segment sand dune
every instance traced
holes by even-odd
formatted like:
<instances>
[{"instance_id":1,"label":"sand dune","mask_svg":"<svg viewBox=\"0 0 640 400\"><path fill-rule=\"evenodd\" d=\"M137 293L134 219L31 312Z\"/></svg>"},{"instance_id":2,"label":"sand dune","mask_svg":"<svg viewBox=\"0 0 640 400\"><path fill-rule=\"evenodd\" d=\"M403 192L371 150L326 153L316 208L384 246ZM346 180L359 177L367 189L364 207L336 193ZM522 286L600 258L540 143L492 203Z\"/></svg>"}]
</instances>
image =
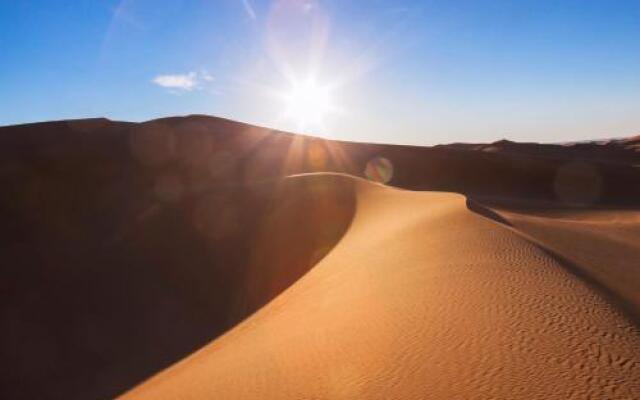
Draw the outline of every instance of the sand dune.
<instances>
[{"instance_id":1,"label":"sand dune","mask_svg":"<svg viewBox=\"0 0 640 400\"><path fill-rule=\"evenodd\" d=\"M563 256L570 265L573 271L605 292L637 320L640 315L640 273L638 269L640 249L640 212L633 209L589 209L530 204L525 206L512 203L511 205L501 204L493 208L516 229L551 251Z\"/></svg>"},{"instance_id":2,"label":"sand dune","mask_svg":"<svg viewBox=\"0 0 640 400\"><path fill-rule=\"evenodd\" d=\"M196 350L255 311L302 276L339 240L353 217L354 201L351 185L330 178L301 180L272 180L245 186L217 186L192 198L181 208L171 205L155 206L141 215L129 229L114 236L85 229L80 231L84 238L70 236L45 244L36 242L36 252L29 258L22 243L5 243L4 256L11 255L14 262L3 266L5 277L1 315L10 323L1 333L3 378L0 398L113 398L154 373Z\"/></svg>"},{"instance_id":3,"label":"sand dune","mask_svg":"<svg viewBox=\"0 0 640 400\"><path fill-rule=\"evenodd\" d=\"M0 399L105 399L124 394L128 398L250 398L549 399L640 399L640 309L638 261L640 257L640 186L638 138L568 145L521 144L505 141L484 145L407 146L334 141L274 131L213 117L191 116L132 123L95 119L0 127L0 273ZM384 182L397 188L369 182L357 177Z\"/></svg>"},{"instance_id":4,"label":"sand dune","mask_svg":"<svg viewBox=\"0 0 640 400\"><path fill-rule=\"evenodd\" d=\"M455 398L626 399L640 397L640 330L597 291L568 270L563 263L506 226L468 210L464 196L447 193L403 191L344 177L355 186L357 206L353 223L334 249L313 269L265 307L214 342L123 396L132 399L272 398L287 399L314 398L445 399ZM290 179L310 179L304 176Z\"/></svg>"}]
</instances>

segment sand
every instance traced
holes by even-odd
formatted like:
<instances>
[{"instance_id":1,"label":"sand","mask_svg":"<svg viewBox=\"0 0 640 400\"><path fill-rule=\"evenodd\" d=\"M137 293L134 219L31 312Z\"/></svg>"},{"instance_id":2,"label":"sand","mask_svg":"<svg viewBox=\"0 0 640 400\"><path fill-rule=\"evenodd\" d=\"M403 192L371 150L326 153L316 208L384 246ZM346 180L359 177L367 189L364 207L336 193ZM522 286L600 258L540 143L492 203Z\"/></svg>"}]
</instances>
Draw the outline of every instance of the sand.
<instances>
[{"instance_id":1,"label":"sand","mask_svg":"<svg viewBox=\"0 0 640 400\"><path fill-rule=\"evenodd\" d=\"M104 399L113 397L164 399L391 399L640 399L640 271L640 155L637 138L558 145L501 141L489 144L456 144L427 147L336 141L271 130L210 116L186 116L135 123L95 119L61 121L0 127L0 325L0 399ZM388 183L384 187L357 177Z\"/></svg>"},{"instance_id":2,"label":"sand","mask_svg":"<svg viewBox=\"0 0 640 400\"><path fill-rule=\"evenodd\" d=\"M519 232L546 249L564 258L565 266L584 280L595 286L637 320L640 316L640 273L638 269L640 261L640 212L633 209L607 209L557 206L547 204L543 205L529 202L526 206L521 203L511 202L511 206L503 204L493 206L494 210Z\"/></svg>"},{"instance_id":3,"label":"sand","mask_svg":"<svg viewBox=\"0 0 640 400\"><path fill-rule=\"evenodd\" d=\"M351 225L329 253L284 292L224 335L122 396L126 399L510 399L640 399L640 332L633 319L633 305L637 305L635 260L638 253L636 214L620 212L608 215L593 211L536 214L492 209L470 202L463 195L439 192L417 192L395 189L349 177L303 175L286 179L342 181L354 187L356 204ZM627 256L617 264L607 263L610 252L620 251Z\"/></svg>"}]
</instances>

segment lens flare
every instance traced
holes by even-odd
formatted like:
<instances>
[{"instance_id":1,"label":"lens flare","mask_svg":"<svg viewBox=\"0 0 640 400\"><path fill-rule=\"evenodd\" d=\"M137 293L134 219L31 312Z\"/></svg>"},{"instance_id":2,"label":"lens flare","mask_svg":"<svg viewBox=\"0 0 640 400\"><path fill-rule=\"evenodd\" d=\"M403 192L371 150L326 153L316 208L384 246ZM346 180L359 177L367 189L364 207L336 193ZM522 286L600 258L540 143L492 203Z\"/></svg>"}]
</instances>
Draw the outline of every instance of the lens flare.
<instances>
[{"instance_id":1,"label":"lens flare","mask_svg":"<svg viewBox=\"0 0 640 400\"><path fill-rule=\"evenodd\" d=\"M297 125L299 129L305 129L321 127L324 123L328 114L332 111L333 107L329 88L321 85L314 79L309 79L302 82L294 82L288 93L284 94L285 106L285 118L294 121Z\"/></svg>"},{"instance_id":2,"label":"lens flare","mask_svg":"<svg viewBox=\"0 0 640 400\"><path fill-rule=\"evenodd\" d=\"M393 165L390 160L383 157L375 157L368 162L365 169L365 175L369 180L381 183L388 183L392 179L393 175Z\"/></svg>"}]
</instances>

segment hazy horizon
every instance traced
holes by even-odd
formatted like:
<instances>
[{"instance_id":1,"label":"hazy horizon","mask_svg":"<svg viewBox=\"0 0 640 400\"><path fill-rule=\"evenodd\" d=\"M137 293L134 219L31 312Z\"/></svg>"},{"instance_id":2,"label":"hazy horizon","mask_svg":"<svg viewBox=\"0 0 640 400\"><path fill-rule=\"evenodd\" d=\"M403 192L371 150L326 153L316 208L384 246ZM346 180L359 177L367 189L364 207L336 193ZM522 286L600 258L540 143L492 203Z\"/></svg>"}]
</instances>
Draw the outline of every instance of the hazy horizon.
<instances>
[{"instance_id":1,"label":"hazy horizon","mask_svg":"<svg viewBox=\"0 0 640 400\"><path fill-rule=\"evenodd\" d=\"M262 126L344 140L425 145L455 142L488 142L504 138L517 141L560 142L630 136L640 132L640 24L640 3L633 1L608 2L602 1L578 2L524 1L513 4L503 1L470 2L416 1L383 2L284 0L165 1L127 0L119 1L35 1L0 4L0 44L4 55L0 70L0 125L103 116L115 120L142 121L161 117L194 114L212 115Z\"/></svg>"}]
</instances>

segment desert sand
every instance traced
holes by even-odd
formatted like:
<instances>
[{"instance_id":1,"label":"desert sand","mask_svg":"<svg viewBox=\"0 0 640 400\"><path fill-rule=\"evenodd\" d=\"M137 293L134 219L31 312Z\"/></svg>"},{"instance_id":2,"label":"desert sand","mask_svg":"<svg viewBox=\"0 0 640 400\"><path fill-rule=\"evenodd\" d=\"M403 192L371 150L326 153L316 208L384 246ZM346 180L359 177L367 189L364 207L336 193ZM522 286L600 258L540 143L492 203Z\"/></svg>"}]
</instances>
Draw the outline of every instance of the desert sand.
<instances>
[{"instance_id":1,"label":"desert sand","mask_svg":"<svg viewBox=\"0 0 640 400\"><path fill-rule=\"evenodd\" d=\"M65 121L0 128L1 248L0 314L4 328L0 333L0 397L15 399L76 399L120 397L133 399L640 399L640 180L637 138L580 145L496 144L422 147L340 142L284 133L209 117L197 116L156 120L138 124L103 120Z\"/></svg>"},{"instance_id":2,"label":"desert sand","mask_svg":"<svg viewBox=\"0 0 640 400\"><path fill-rule=\"evenodd\" d=\"M437 399L468 398L612 399L637 398L640 394L640 331L611 303L538 244L505 225L470 211L464 196L448 193L402 191L346 177L301 176L289 179L349 180L355 187L357 202L353 223L334 249L304 276L265 307L214 342L125 395L130 399L274 398L285 399L316 398ZM585 239L572 250L578 253L595 244ZM606 242L597 250L604 253L617 244ZM638 254L638 240L627 243Z\"/></svg>"}]
</instances>

